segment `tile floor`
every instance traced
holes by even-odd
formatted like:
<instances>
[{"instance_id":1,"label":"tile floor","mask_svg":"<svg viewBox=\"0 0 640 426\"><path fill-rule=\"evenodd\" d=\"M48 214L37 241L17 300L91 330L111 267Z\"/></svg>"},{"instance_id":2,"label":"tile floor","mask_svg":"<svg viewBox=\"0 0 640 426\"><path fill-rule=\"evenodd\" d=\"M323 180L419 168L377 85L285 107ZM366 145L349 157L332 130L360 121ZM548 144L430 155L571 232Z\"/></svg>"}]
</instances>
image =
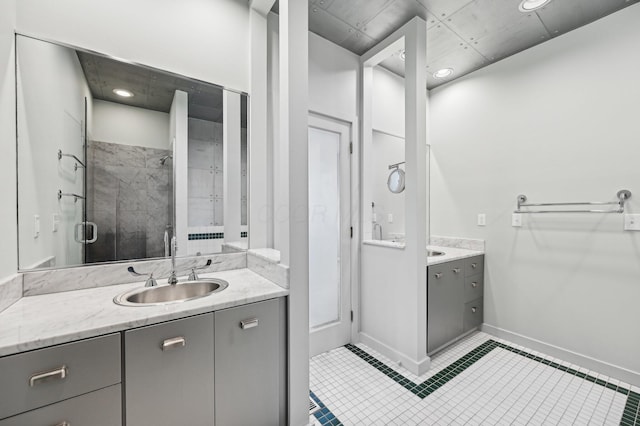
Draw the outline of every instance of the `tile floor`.
<instances>
[{"instance_id":1,"label":"tile floor","mask_svg":"<svg viewBox=\"0 0 640 426\"><path fill-rule=\"evenodd\" d=\"M310 359L310 385L313 399L321 407L311 418L310 424L321 425L541 425L623 425L640 426L640 418L638 412L640 389L599 374L480 332L476 332L434 356L430 372L418 377L363 344L344 346Z\"/></svg>"}]
</instances>

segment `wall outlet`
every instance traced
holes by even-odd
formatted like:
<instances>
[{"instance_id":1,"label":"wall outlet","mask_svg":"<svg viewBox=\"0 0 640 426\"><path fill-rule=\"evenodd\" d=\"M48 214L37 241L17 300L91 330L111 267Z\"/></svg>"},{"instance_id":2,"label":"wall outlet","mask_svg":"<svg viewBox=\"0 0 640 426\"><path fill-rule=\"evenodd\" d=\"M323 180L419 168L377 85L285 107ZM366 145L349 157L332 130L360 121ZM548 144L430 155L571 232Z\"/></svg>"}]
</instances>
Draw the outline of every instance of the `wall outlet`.
<instances>
[{"instance_id":1,"label":"wall outlet","mask_svg":"<svg viewBox=\"0 0 640 426\"><path fill-rule=\"evenodd\" d=\"M377 222L377 214L375 213L373 213L372 218L373 222Z\"/></svg>"},{"instance_id":2,"label":"wall outlet","mask_svg":"<svg viewBox=\"0 0 640 426\"><path fill-rule=\"evenodd\" d=\"M624 230L633 231L640 231L640 214L625 214L624 217Z\"/></svg>"},{"instance_id":3,"label":"wall outlet","mask_svg":"<svg viewBox=\"0 0 640 426\"><path fill-rule=\"evenodd\" d=\"M512 216L512 226L515 227L521 227L522 225L522 215L518 213L513 213Z\"/></svg>"},{"instance_id":4,"label":"wall outlet","mask_svg":"<svg viewBox=\"0 0 640 426\"><path fill-rule=\"evenodd\" d=\"M39 237L40 231L40 219L39 215L34 215L33 220L34 218L34 239Z\"/></svg>"},{"instance_id":5,"label":"wall outlet","mask_svg":"<svg viewBox=\"0 0 640 426\"><path fill-rule=\"evenodd\" d=\"M52 217L52 232L58 232L59 228L60 220L60 216L57 214L53 214Z\"/></svg>"},{"instance_id":6,"label":"wall outlet","mask_svg":"<svg viewBox=\"0 0 640 426\"><path fill-rule=\"evenodd\" d=\"M478 214L477 219L477 225L480 226L486 226L486 214L480 213L482 214Z\"/></svg>"},{"instance_id":7,"label":"wall outlet","mask_svg":"<svg viewBox=\"0 0 640 426\"><path fill-rule=\"evenodd\" d=\"M388 215L388 223L393 223L393 215L394 214L390 213Z\"/></svg>"}]
</instances>

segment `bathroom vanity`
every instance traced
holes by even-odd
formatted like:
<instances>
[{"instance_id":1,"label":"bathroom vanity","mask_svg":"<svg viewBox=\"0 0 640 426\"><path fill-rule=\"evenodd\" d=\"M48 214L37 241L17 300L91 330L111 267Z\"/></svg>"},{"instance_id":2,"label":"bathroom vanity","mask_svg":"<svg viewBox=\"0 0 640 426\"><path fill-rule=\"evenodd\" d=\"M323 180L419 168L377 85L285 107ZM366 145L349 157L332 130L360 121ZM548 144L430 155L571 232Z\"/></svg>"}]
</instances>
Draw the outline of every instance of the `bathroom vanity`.
<instances>
[{"instance_id":1,"label":"bathroom vanity","mask_svg":"<svg viewBox=\"0 0 640 426\"><path fill-rule=\"evenodd\" d=\"M225 279L230 283L225 291L189 302L159 306L128 307L116 305L112 300L117 294L144 285L138 283L27 297L0 314L0 368L4 376L0 384L0 426L29 425L88 425L96 426L129 425L166 425L183 424L204 425L253 424L278 425L286 423L286 290L246 269L209 273L207 277Z\"/></svg>"},{"instance_id":2,"label":"bathroom vanity","mask_svg":"<svg viewBox=\"0 0 640 426\"><path fill-rule=\"evenodd\" d=\"M481 325L483 320L484 263L484 254L476 256L429 265L427 269L427 352L431 354L453 342Z\"/></svg>"}]
</instances>

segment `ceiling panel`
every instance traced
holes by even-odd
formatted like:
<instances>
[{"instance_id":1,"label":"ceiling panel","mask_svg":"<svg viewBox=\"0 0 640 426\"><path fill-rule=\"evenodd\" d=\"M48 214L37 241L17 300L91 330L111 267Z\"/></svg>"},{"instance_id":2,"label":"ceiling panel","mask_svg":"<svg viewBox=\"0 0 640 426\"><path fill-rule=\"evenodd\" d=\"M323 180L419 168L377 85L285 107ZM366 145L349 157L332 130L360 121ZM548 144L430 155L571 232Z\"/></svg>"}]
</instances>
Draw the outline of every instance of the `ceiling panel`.
<instances>
[{"instance_id":1,"label":"ceiling panel","mask_svg":"<svg viewBox=\"0 0 640 426\"><path fill-rule=\"evenodd\" d=\"M348 24L358 29L362 28L364 24L376 16L387 6L395 0L333 0L326 10L332 15L337 17Z\"/></svg>"},{"instance_id":2,"label":"ceiling panel","mask_svg":"<svg viewBox=\"0 0 640 426\"><path fill-rule=\"evenodd\" d=\"M359 31L354 31L349 37L348 39L343 42L343 47L359 55L363 54L376 45L379 42L374 39Z\"/></svg>"},{"instance_id":3,"label":"ceiling panel","mask_svg":"<svg viewBox=\"0 0 640 426\"><path fill-rule=\"evenodd\" d=\"M562 34L598 19L632 4L640 2L640 0L609 0L605 1L601 0L557 0L551 2L547 5L536 12L544 24L554 37L555 36Z\"/></svg>"},{"instance_id":4,"label":"ceiling panel","mask_svg":"<svg viewBox=\"0 0 640 426\"><path fill-rule=\"evenodd\" d=\"M326 10L316 7L309 10L309 30L343 47L346 47L342 43L350 37L357 30L339 19L330 14Z\"/></svg>"},{"instance_id":5,"label":"ceiling panel","mask_svg":"<svg viewBox=\"0 0 640 426\"><path fill-rule=\"evenodd\" d=\"M512 0L476 0L443 20L444 23L488 59L497 60L515 53L548 39L550 35L535 13L525 14L518 10L517 3Z\"/></svg>"},{"instance_id":6,"label":"ceiling panel","mask_svg":"<svg viewBox=\"0 0 640 426\"><path fill-rule=\"evenodd\" d=\"M369 21L363 26L362 31L371 37L378 40L382 40L396 30L401 26L415 17L419 16L427 22L428 27L435 25L438 21L434 16L428 13L427 9L415 0L395 0Z\"/></svg>"},{"instance_id":7,"label":"ceiling panel","mask_svg":"<svg viewBox=\"0 0 640 426\"><path fill-rule=\"evenodd\" d=\"M425 6L430 12L440 19L447 17L471 2L473 0L419 0L421 4Z\"/></svg>"}]
</instances>

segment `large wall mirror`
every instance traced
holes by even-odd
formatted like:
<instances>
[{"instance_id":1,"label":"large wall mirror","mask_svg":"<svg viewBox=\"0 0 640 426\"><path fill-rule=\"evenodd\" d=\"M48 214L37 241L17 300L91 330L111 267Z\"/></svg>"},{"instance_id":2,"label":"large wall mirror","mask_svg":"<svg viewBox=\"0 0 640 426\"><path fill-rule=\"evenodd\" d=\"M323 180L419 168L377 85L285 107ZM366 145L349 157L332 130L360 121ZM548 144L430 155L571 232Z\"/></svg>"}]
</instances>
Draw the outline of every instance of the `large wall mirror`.
<instances>
[{"instance_id":1,"label":"large wall mirror","mask_svg":"<svg viewBox=\"0 0 640 426\"><path fill-rule=\"evenodd\" d=\"M178 242L177 256L209 254L240 250L247 244L247 95L215 85L83 50L16 34L19 269L27 270L170 256L170 241L174 234Z\"/></svg>"}]
</instances>

